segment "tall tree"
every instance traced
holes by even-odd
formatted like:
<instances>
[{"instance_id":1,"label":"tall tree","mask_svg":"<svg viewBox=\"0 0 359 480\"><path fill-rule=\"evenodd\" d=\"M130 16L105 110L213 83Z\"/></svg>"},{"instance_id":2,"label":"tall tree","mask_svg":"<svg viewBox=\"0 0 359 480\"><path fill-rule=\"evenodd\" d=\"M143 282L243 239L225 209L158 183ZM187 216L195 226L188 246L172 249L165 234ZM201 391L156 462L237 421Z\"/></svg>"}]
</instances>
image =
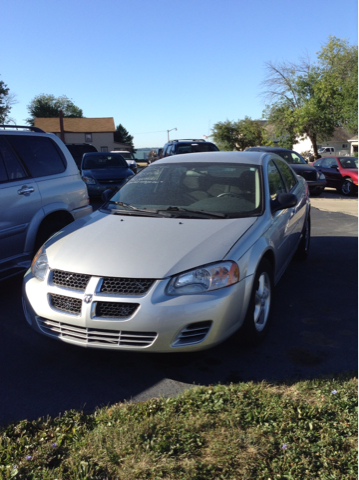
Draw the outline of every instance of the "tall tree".
<instances>
[{"instance_id":1,"label":"tall tree","mask_svg":"<svg viewBox=\"0 0 359 480\"><path fill-rule=\"evenodd\" d=\"M247 116L243 119L236 122L227 121L214 124L212 131L213 139L221 150L231 151L235 150L240 151L252 146L262 145L265 141L266 134L261 122L257 120L253 120Z\"/></svg>"},{"instance_id":2,"label":"tall tree","mask_svg":"<svg viewBox=\"0 0 359 480\"><path fill-rule=\"evenodd\" d=\"M34 125L35 118L54 118L59 116L58 110L62 109L64 117L83 117L83 111L72 102L68 97L64 95L57 97L51 94L40 94L33 99L27 107L28 112L30 116L26 121L29 125Z\"/></svg>"},{"instance_id":3,"label":"tall tree","mask_svg":"<svg viewBox=\"0 0 359 480\"><path fill-rule=\"evenodd\" d=\"M347 43L334 37L330 37L328 44L324 46L318 56L319 61L313 65L308 58L301 59L297 64L288 62L276 63L269 62L266 64L267 70L267 76L263 82L264 94L270 103L265 112L265 116L269 123L273 124L277 133L282 136L286 134L288 138L307 136L311 141L313 150L316 157L318 156L317 143L319 139L323 140L330 138L333 134L335 127L340 125L353 126L358 113L354 114L352 88L358 95L358 85L354 86L354 78L358 78L354 71L357 67L357 48L349 47Z\"/></svg>"},{"instance_id":4,"label":"tall tree","mask_svg":"<svg viewBox=\"0 0 359 480\"><path fill-rule=\"evenodd\" d=\"M11 121L15 121L9 116L12 106L17 103L15 94L10 93L10 91L6 84L2 81L0 81L0 124L5 124Z\"/></svg>"},{"instance_id":5,"label":"tall tree","mask_svg":"<svg viewBox=\"0 0 359 480\"><path fill-rule=\"evenodd\" d=\"M117 142L129 145L133 148L134 148L133 141L133 136L129 134L129 133L126 129L122 124L119 124L116 128L116 130L114 134L114 141Z\"/></svg>"}]
</instances>

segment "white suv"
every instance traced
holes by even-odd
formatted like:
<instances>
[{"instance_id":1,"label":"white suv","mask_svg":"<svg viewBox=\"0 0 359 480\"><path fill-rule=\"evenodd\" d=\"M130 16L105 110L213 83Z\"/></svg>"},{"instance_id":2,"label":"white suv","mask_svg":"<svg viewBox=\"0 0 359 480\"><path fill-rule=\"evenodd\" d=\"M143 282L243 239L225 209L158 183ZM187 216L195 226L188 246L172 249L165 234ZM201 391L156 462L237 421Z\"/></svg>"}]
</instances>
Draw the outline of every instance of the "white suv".
<instances>
[{"instance_id":1,"label":"white suv","mask_svg":"<svg viewBox=\"0 0 359 480\"><path fill-rule=\"evenodd\" d=\"M35 252L50 236L75 220L92 212L86 186L81 177L73 158L64 144L56 135L46 133L35 127L5 126L0 124L0 280L10 277L28 268Z\"/></svg>"}]
</instances>

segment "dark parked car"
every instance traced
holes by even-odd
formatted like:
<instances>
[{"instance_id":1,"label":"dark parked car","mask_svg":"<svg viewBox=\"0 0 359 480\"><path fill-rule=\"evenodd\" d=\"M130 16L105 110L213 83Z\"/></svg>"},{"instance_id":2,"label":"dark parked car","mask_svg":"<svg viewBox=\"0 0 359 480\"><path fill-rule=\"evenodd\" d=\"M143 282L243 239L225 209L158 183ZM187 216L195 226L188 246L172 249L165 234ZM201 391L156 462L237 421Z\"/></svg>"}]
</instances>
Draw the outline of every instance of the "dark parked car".
<instances>
[{"instance_id":1,"label":"dark parked car","mask_svg":"<svg viewBox=\"0 0 359 480\"><path fill-rule=\"evenodd\" d=\"M96 152L97 152L97 149L93 145L85 143L73 143L71 144L66 144L66 146L70 152L75 161L75 162L79 169L80 169L82 158L85 153Z\"/></svg>"},{"instance_id":2,"label":"dark parked car","mask_svg":"<svg viewBox=\"0 0 359 480\"><path fill-rule=\"evenodd\" d=\"M358 192L358 158L354 157L345 157L324 157L314 162L313 166L324 175L327 181L327 186L332 187L337 189L338 193L348 196Z\"/></svg>"},{"instance_id":3,"label":"dark parked car","mask_svg":"<svg viewBox=\"0 0 359 480\"><path fill-rule=\"evenodd\" d=\"M181 140L173 140L169 142L164 145L163 150L162 157L166 157L178 154L196 153L201 152L206 152L219 151L218 147L214 144L206 141L202 139L185 139Z\"/></svg>"},{"instance_id":4,"label":"dark parked car","mask_svg":"<svg viewBox=\"0 0 359 480\"><path fill-rule=\"evenodd\" d=\"M99 196L107 189L113 187L121 187L134 173L127 163L124 157L118 153L96 152L98 153L87 153L83 155L81 166L81 174L83 179L87 186L89 195L95 196Z\"/></svg>"},{"instance_id":5,"label":"dark parked car","mask_svg":"<svg viewBox=\"0 0 359 480\"><path fill-rule=\"evenodd\" d=\"M322 173L318 171L312 166L308 164L300 154L294 151L287 149L276 147L251 147L245 150L248 151L252 151L273 153L278 155L284 159L290 165L297 175L302 176L307 182L311 196L319 196L323 192L325 187L327 184L325 177Z\"/></svg>"}]
</instances>

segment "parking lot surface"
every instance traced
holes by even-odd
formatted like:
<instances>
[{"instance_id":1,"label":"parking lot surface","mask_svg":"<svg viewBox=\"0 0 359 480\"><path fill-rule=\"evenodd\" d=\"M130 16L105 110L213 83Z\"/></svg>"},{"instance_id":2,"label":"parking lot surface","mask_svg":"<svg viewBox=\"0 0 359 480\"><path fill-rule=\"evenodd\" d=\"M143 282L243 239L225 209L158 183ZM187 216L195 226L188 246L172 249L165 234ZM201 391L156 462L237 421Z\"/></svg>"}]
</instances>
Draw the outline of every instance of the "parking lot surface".
<instances>
[{"instance_id":1,"label":"parking lot surface","mask_svg":"<svg viewBox=\"0 0 359 480\"><path fill-rule=\"evenodd\" d=\"M356 371L358 363L357 353L358 257L358 227L356 215L325 210L325 200L317 209L317 198L312 204L312 238L310 255L304 264L293 261L276 287L270 332L264 342L254 350L241 344L238 334L214 349L192 354L154 354L89 350L58 342L37 334L26 324L21 305L21 276L2 283L0 291L0 358L2 369L0 380L0 424L5 425L10 422L22 419L32 419L48 415L55 416L69 409L81 409L89 413L97 407L124 401L140 401L151 397L175 395L195 384L204 385L245 381L274 381L306 379L348 371Z\"/></svg>"}]
</instances>

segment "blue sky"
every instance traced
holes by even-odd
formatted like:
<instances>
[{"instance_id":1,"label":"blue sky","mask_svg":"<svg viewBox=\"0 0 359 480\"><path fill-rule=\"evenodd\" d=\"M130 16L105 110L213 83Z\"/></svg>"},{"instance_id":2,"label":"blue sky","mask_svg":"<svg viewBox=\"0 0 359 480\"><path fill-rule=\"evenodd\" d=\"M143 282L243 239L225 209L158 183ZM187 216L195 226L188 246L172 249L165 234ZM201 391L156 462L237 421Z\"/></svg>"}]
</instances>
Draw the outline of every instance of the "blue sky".
<instances>
[{"instance_id":1,"label":"blue sky","mask_svg":"<svg viewBox=\"0 0 359 480\"><path fill-rule=\"evenodd\" d=\"M18 103L13 106L11 114L18 124L24 124L28 114L26 107L35 96L42 93L68 96L83 112L85 117L114 117L116 126L120 123L134 136L135 147L162 147L167 140L167 130L174 128L179 129L170 133L171 138L199 138L210 133L213 124L220 121L241 119L248 116L254 119L261 118L265 105L261 95L261 83L265 75L265 61L297 61L306 53L313 60L330 35L346 39L352 44L358 44L358 8L356 0L250 0L125 0L15 0L2 2L1 16L3 47L0 54L0 78L16 96Z\"/></svg>"}]
</instances>

